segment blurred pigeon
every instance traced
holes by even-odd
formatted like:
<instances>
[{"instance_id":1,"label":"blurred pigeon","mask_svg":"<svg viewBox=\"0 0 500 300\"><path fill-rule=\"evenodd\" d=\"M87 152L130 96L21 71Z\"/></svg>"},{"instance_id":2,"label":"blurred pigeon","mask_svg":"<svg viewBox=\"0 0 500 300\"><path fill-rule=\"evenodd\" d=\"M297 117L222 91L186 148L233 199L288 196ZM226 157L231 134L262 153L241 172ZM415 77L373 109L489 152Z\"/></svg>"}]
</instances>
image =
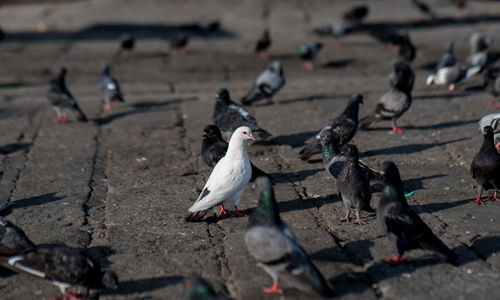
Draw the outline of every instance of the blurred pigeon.
<instances>
[{"instance_id":1,"label":"blurred pigeon","mask_svg":"<svg viewBox=\"0 0 500 300\"><path fill-rule=\"evenodd\" d=\"M98 89L102 96L105 104L104 109L107 110L111 110L112 105L110 104L117 102L117 101L124 102L118 82L110 73L110 68L108 65L104 65L102 73L98 83Z\"/></svg>"},{"instance_id":2,"label":"blurred pigeon","mask_svg":"<svg viewBox=\"0 0 500 300\"><path fill-rule=\"evenodd\" d=\"M307 160L312 156L321 153L322 149L320 141L322 132L326 131L330 131L334 142L333 147L334 154L340 153L342 147L352 139L358 130L358 119L359 105L363 103L363 96L359 94L353 94L350 99L344 111L336 118L330 122L315 136L313 141L309 144L306 144L303 149L299 153L299 157L303 160Z\"/></svg>"},{"instance_id":3,"label":"blurred pigeon","mask_svg":"<svg viewBox=\"0 0 500 300\"><path fill-rule=\"evenodd\" d=\"M481 199L483 190L495 189L495 193L492 200L500 201L500 198L498 198L497 193L500 188L500 154L495 147L494 140L494 132L492 126L487 126L483 128L484 134L484 138L482 146L474 158L472 162L470 170L471 170L472 178L478 183L478 196L474 203L479 204L484 203Z\"/></svg>"},{"instance_id":4,"label":"blurred pigeon","mask_svg":"<svg viewBox=\"0 0 500 300\"><path fill-rule=\"evenodd\" d=\"M254 85L251 90L241 101L243 105L249 105L256 101L263 99L267 99L275 104L279 104L271 100L274 94L275 94L284 86L285 82L282 65L281 61L273 61L258 77Z\"/></svg>"},{"instance_id":5,"label":"blurred pigeon","mask_svg":"<svg viewBox=\"0 0 500 300\"><path fill-rule=\"evenodd\" d=\"M483 34L478 32L473 32L469 38L469 45L471 54L476 54L474 53L482 52L488 50L491 45L493 41L492 37L484 35Z\"/></svg>"},{"instance_id":6,"label":"blurred pigeon","mask_svg":"<svg viewBox=\"0 0 500 300\"><path fill-rule=\"evenodd\" d=\"M408 34L404 34L406 35L403 35L403 39L399 45L397 45L398 47L398 55L400 58L408 63L410 63L415 59L416 55L416 49L414 45L412 43Z\"/></svg>"},{"instance_id":7,"label":"blurred pigeon","mask_svg":"<svg viewBox=\"0 0 500 300\"><path fill-rule=\"evenodd\" d=\"M413 87L415 75L409 65L400 61L396 61L393 66L394 69L389 76L391 87L390 91L389 91L380 98L373 114L364 117L359 121L361 129L366 130L372 126L375 123L382 120L392 120L392 132L400 134L403 132L403 128L397 127L397 119L408 110L411 105L412 100L411 95L411 91Z\"/></svg>"},{"instance_id":8,"label":"blurred pigeon","mask_svg":"<svg viewBox=\"0 0 500 300\"><path fill-rule=\"evenodd\" d=\"M305 61L303 68L305 70L312 71L314 68L312 62L315 58L321 49L322 49L323 45L323 44L319 42L317 43L307 43L303 45L299 48L299 57L303 60Z\"/></svg>"},{"instance_id":9,"label":"blurred pigeon","mask_svg":"<svg viewBox=\"0 0 500 300\"><path fill-rule=\"evenodd\" d=\"M215 292L211 287L208 282L201 278L196 276L197 277L192 277L184 280L184 299L189 300L223 300L227 298L218 296Z\"/></svg>"},{"instance_id":10,"label":"blurred pigeon","mask_svg":"<svg viewBox=\"0 0 500 300\"><path fill-rule=\"evenodd\" d=\"M270 30L266 29L263 34L258 40L255 49L255 53L259 54L262 58L267 58L267 51L269 48L271 44L271 40L270 36L269 31Z\"/></svg>"},{"instance_id":11,"label":"blurred pigeon","mask_svg":"<svg viewBox=\"0 0 500 300\"><path fill-rule=\"evenodd\" d=\"M479 122L479 130L484 133L484 129L486 126L490 126L493 128L494 134L494 143L496 144L496 148L500 151L500 113L493 113L495 114L490 114L483 117Z\"/></svg>"},{"instance_id":12,"label":"blurred pigeon","mask_svg":"<svg viewBox=\"0 0 500 300\"><path fill-rule=\"evenodd\" d=\"M486 91L490 92L496 98L489 101L488 104L494 104L498 102L497 96L498 98L500 95L500 69L489 69L484 75L484 81L483 85ZM496 109L500 108L499 104Z\"/></svg>"},{"instance_id":13,"label":"blurred pigeon","mask_svg":"<svg viewBox=\"0 0 500 300\"><path fill-rule=\"evenodd\" d=\"M184 35L176 35L171 38L170 43L170 48L174 56L184 56L186 53L186 45L188 44L189 40L188 36Z\"/></svg>"},{"instance_id":14,"label":"blurred pigeon","mask_svg":"<svg viewBox=\"0 0 500 300\"><path fill-rule=\"evenodd\" d=\"M426 86L437 85L449 85L447 92L450 93L455 90L456 85L467 78L467 70L466 66L462 65L457 65L453 66L438 68L435 73L428 76L426 80Z\"/></svg>"},{"instance_id":15,"label":"blurred pigeon","mask_svg":"<svg viewBox=\"0 0 500 300\"><path fill-rule=\"evenodd\" d=\"M448 50L444 53L442 55L438 61L435 69L435 73L436 73L441 69L448 67L452 67L456 65L457 63L453 48L454 48L454 43L453 41L449 43Z\"/></svg>"},{"instance_id":16,"label":"blurred pigeon","mask_svg":"<svg viewBox=\"0 0 500 300\"><path fill-rule=\"evenodd\" d=\"M333 292L320 272L312 263L310 259L287 224L281 220L272 185L268 178L264 177L259 177L256 181L255 185L260 197L258 206L250 217L249 224L245 233L244 238L247 249L251 256L257 260L259 266L263 268L273 279L273 283L272 287L262 289L266 293L275 293L282 294L283 292L278 286L278 278L282 278L293 286L307 293L314 293L326 297L332 296Z\"/></svg>"},{"instance_id":17,"label":"blurred pigeon","mask_svg":"<svg viewBox=\"0 0 500 300\"><path fill-rule=\"evenodd\" d=\"M325 168L330 175L334 178L338 178L339 174L343 168L345 163L347 159L345 153L337 152L341 150L335 149L335 141L332 136L332 132L327 130L323 131L319 134L320 138L320 143L322 147L323 151L323 163ZM360 161L359 162L359 166L365 174L369 179L381 179L379 172L369 167Z\"/></svg>"},{"instance_id":18,"label":"blurred pigeon","mask_svg":"<svg viewBox=\"0 0 500 300\"><path fill-rule=\"evenodd\" d=\"M437 17L436 16L434 12L428 4L422 1L418 0L411 0L412 3L414 7L415 7L422 13L429 16L429 17L433 19ZM421 15L420 15L416 18L421 19Z\"/></svg>"},{"instance_id":19,"label":"blurred pigeon","mask_svg":"<svg viewBox=\"0 0 500 300\"><path fill-rule=\"evenodd\" d=\"M246 126L250 127L255 135L261 140L265 140L273 137L270 133L259 127L256 120L245 108L231 100L229 92L226 88L220 88L216 96L216 100L212 117L212 121L219 127L227 139L229 139L235 129L241 126Z\"/></svg>"},{"instance_id":20,"label":"blurred pigeon","mask_svg":"<svg viewBox=\"0 0 500 300\"><path fill-rule=\"evenodd\" d=\"M377 216L378 222L383 232L395 236L398 255L387 258L387 262L393 264L399 264L403 262L402 256L406 251L414 249L424 249L433 251L445 256L450 263L456 263L457 255L444 244L409 206L403 192L403 186L397 166L392 162L386 161L382 163L380 172L383 177L384 186L377 211Z\"/></svg>"},{"instance_id":21,"label":"blurred pigeon","mask_svg":"<svg viewBox=\"0 0 500 300\"><path fill-rule=\"evenodd\" d=\"M65 76L67 72L66 68L62 67L57 78L51 81L47 96L51 104L57 113L57 117L54 121L54 123L63 123L67 122L67 111L71 111L79 113L79 120L85 122L89 121L80 108L78 104L70 92L67 88L65 82Z\"/></svg>"},{"instance_id":22,"label":"blurred pigeon","mask_svg":"<svg viewBox=\"0 0 500 300\"><path fill-rule=\"evenodd\" d=\"M10 207L11 203L12 202L6 201L2 201L4 200L0 201L0 212L4 211L5 210L9 207ZM0 174L1 176L1 172Z\"/></svg>"},{"instance_id":23,"label":"blurred pigeon","mask_svg":"<svg viewBox=\"0 0 500 300\"><path fill-rule=\"evenodd\" d=\"M125 33L127 34L123 34L120 38L120 44L122 57L126 58L127 57L133 56L134 53L135 39L132 35Z\"/></svg>"},{"instance_id":24,"label":"blurred pigeon","mask_svg":"<svg viewBox=\"0 0 500 300\"><path fill-rule=\"evenodd\" d=\"M94 260L77 249L64 246L40 246L29 252L4 257L0 255L0 264L16 272L22 272L39 278L43 278L49 280L60 289L64 296L73 299L81 299L77 295L72 293L66 295L70 288L81 286L93 289L98 289L102 287L116 289L118 283L118 279L115 273L108 271L102 272L99 264Z\"/></svg>"},{"instance_id":25,"label":"blurred pigeon","mask_svg":"<svg viewBox=\"0 0 500 300\"><path fill-rule=\"evenodd\" d=\"M355 6L350 9L343 14L343 20L349 23L356 25L360 24L367 17L369 9L366 5L358 5L360 6Z\"/></svg>"},{"instance_id":26,"label":"blurred pigeon","mask_svg":"<svg viewBox=\"0 0 500 300\"><path fill-rule=\"evenodd\" d=\"M314 29L314 33L320 36L331 36L333 39L334 45L338 46L339 44L340 46L340 39L341 37L350 33L354 30L356 26L350 26L342 23L338 23L336 24L331 25L324 27Z\"/></svg>"},{"instance_id":27,"label":"blurred pigeon","mask_svg":"<svg viewBox=\"0 0 500 300\"><path fill-rule=\"evenodd\" d=\"M489 53L485 49L484 51L480 51L470 55L467 59L465 63L465 66L467 70L466 74L466 78L472 77L472 76L480 73L484 71L492 62L492 58Z\"/></svg>"},{"instance_id":28,"label":"blurred pigeon","mask_svg":"<svg viewBox=\"0 0 500 300\"><path fill-rule=\"evenodd\" d=\"M203 217L210 208L221 204L221 215L229 213L225 209L223 203L226 201L233 201L235 208L234 216L244 216L244 214L240 213L237 207L241 199L241 196L252 175L252 171L246 148L246 144L248 140L255 140L249 127L243 126L236 129L231 138L226 155L217 163L198 198L193 205L189 208L189 212L184 219L188 222L194 222L201 221Z\"/></svg>"},{"instance_id":29,"label":"blurred pigeon","mask_svg":"<svg viewBox=\"0 0 500 300\"><path fill-rule=\"evenodd\" d=\"M374 212L370 205L371 196L370 183L365 171L359 166L359 153L355 145L349 144L344 146L343 151L346 154L347 158L345 163L337 178L337 186L339 197L343 202L346 209L346 213L345 217L341 219L342 222L349 221L349 217L350 209L355 209L357 219L355 222L360 225L366 224L366 222L361 221L359 214L362 208L363 209L370 212Z\"/></svg>"},{"instance_id":30,"label":"blurred pigeon","mask_svg":"<svg viewBox=\"0 0 500 300\"><path fill-rule=\"evenodd\" d=\"M204 129L202 144L202 156L205 162L209 167L213 168L218 162L221 158L225 156L228 148L228 143L222 139L222 135L219 128L215 125L207 125ZM261 176L265 176L270 177L269 175L254 165L250 162L251 167L252 171L252 176L250 181L254 181L257 177Z\"/></svg>"},{"instance_id":31,"label":"blurred pigeon","mask_svg":"<svg viewBox=\"0 0 500 300\"><path fill-rule=\"evenodd\" d=\"M31 242L22 230L10 222L6 220L0 220L0 256L8 256L22 253L34 250L36 246Z\"/></svg>"}]
</instances>

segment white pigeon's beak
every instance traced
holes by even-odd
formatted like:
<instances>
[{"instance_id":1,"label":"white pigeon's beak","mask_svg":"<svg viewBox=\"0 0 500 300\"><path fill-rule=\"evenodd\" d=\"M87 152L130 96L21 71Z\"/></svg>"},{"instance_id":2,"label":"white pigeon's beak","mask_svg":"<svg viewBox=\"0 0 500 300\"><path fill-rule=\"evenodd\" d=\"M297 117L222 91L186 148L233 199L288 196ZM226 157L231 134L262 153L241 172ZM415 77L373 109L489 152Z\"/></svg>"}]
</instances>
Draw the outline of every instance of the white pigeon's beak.
<instances>
[{"instance_id":1,"label":"white pigeon's beak","mask_svg":"<svg viewBox=\"0 0 500 300\"><path fill-rule=\"evenodd\" d=\"M248 135L251 140L256 141L255 137L251 134Z\"/></svg>"}]
</instances>

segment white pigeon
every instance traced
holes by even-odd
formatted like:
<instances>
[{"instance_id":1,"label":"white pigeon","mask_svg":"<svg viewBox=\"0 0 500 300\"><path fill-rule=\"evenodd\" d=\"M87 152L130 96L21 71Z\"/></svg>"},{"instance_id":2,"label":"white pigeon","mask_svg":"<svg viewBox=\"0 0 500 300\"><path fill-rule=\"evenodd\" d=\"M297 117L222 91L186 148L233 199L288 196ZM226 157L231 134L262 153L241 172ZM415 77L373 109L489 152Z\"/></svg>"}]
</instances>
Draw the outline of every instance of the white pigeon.
<instances>
[{"instance_id":1,"label":"white pigeon","mask_svg":"<svg viewBox=\"0 0 500 300\"><path fill-rule=\"evenodd\" d=\"M483 134L484 130L484 127L489 126L493 127L494 133L494 141L498 150L500 150L500 113L494 113L484 116L479 122L479 129Z\"/></svg>"},{"instance_id":2,"label":"white pigeon","mask_svg":"<svg viewBox=\"0 0 500 300\"><path fill-rule=\"evenodd\" d=\"M244 216L244 214L240 213L237 208L244 190L250 179L252 174L251 167L247 152L246 145L248 140L255 140L252 131L249 127L243 126L236 129L231 137L226 154L216 165L198 198L193 205L189 208L189 212L184 219L188 222L192 222L201 221L206 212L211 208L221 204L221 215L229 213L224 209L223 202L233 201L235 208L234 216Z\"/></svg>"}]
</instances>

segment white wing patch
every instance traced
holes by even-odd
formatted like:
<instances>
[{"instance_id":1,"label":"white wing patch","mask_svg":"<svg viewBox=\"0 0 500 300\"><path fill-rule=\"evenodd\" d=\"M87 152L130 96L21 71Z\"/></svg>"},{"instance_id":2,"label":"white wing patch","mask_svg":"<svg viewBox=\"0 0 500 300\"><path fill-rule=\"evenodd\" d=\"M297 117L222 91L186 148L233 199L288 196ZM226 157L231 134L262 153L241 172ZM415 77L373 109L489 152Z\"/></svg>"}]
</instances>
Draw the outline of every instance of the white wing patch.
<instances>
[{"instance_id":1,"label":"white wing patch","mask_svg":"<svg viewBox=\"0 0 500 300\"><path fill-rule=\"evenodd\" d=\"M116 85L115 84L110 82L111 83L109 83L106 85L107 89L111 90L115 90L116 89Z\"/></svg>"},{"instance_id":2,"label":"white wing patch","mask_svg":"<svg viewBox=\"0 0 500 300\"><path fill-rule=\"evenodd\" d=\"M15 264L18 262L24 260L23 256L16 256L9 258L8 263L8 264L33 275L36 276L43 278L47 277L46 276L46 274L42 272L28 267L21 264Z\"/></svg>"}]
</instances>

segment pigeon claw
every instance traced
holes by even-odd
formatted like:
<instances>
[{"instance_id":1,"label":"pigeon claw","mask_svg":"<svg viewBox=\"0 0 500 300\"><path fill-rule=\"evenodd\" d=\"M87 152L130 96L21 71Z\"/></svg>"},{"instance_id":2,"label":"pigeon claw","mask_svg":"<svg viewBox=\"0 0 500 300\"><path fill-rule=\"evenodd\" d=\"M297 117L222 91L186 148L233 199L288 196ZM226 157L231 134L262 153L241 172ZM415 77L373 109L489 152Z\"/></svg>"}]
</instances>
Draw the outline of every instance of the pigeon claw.
<instances>
[{"instance_id":1,"label":"pigeon claw","mask_svg":"<svg viewBox=\"0 0 500 300\"><path fill-rule=\"evenodd\" d=\"M497 150L500 150L500 143L495 146Z\"/></svg>"},{"instance_id":2,"label":"pigeon claw","mask_svg":"<svg viewBox=\"0 0 500 300\"><path fill-rule=\"evenodd\" d=\"M231 212L225 209L223 205L221 205L220 210L220 216L230 214Z\"/></svg>"},{"instance_id":3,"label":"pigeon claw","mask_svg":"<svg viewBox=\"0 0 500 300\"><path fill-rule=\"evenodd\" d=\"M235 210L232 214L232 216L239 217L243 217L247 215L245 214L240 212L236 206L235 205Z\"/></svg>"},{"instance_id":4,"label":"pigeon claw","mask_svg":"<svg viewBox=\"0 0 500 300\"><path fill-rule=\"evenodd\" d=\"M264 293L271 294L283 294L283 290L278 287L278 282L274 282L272 286L273 287L264 287L263 289Z\"/></svg>"},{"instance_id":5,"label":"pigeon claw","mask_svg":"<svg viewBox=\"0 0 500 300\"><path fill-rule=\"evenodd\" d=\"M354 223L359 225L363 225L368 224L366 222L362 221L359 219L357 219Z\"/></svg>"},{"instance_id":6,"label":"pigeon claw","mask_svg":"<svg viewBox=\"0 0 500 300\"><path fill-rule=\"evenodd\" d=\"M393 125L392 128L392 132L398 134L402 134L404 130L403 128L399 127L398 127L395 125Z\"/></svg>"},{"instance_id":7,"label":"pigeon claw","mask_svg":"<svg viewBox=\"0 0 500 300\"><path fill-rule=\"evenodd\" d=\"M110 103L106 103L104 107L105 112L106 111L110 111L112 108L111 104Z\"/></svg>"},{"instance_id":8,"label":"pigeon claw","mask_svg":"<svg viewBox=\"0 0 500 300\"><path fill-rule=\"evenodd\" d=\"M494 195L491 199L491 201L500 201L500 199L497 195L497 191L495 191Z\"/></svg>"},{"instance_id":9,"label":"pigeon claw","mask_svg":"<svg viewBox=\"0 0 500 300\"><path fill-rule=\"evenodd\" d=\"M302 69L306 71L313 71L314 69L314 67L312 63L308 62L307 62L303 64Z\"/></svg>"},{"instance_id":10,"label":"pigeon claw","mask_svg":"<svg viewBox=\"0 0 500 300\"><path fill-rule=\"evenodd\" d=\"M349 220L349 218L347 217L342 218L340 220L341 222L345 222Z\"/></svg>"},{"instance_id":11,"label":"pigeon claw","mask_svg":"<svg viewBox=\"0 0 500 300\"><path fill-rule=\"evenodd\" d=\"M484 201L481 200L481 196L479 195L476 200L473 201L474 204L481 205L479 204L484 204Z\"/></svg>"},{"instance_id":12,"label":"pigeon claw","mask_svg":"<svg viewBox=\"0 0 500 300\"><path fill-rule=\"evenodd\" d=\"M402 257L398 255L396 255L386 258L385 262L392 265L398 265L403 263L404 261Z\"/></svg>"},{"instance_id":13,"label":"pigeon claw","mask_svg":"<svg viewBox=\"0 0 500 300\"><path fill-rule=\"evenodd\" d=\"M85 300L85 298L84 297L80 297L78 294L71 292L70 293L64 294L62 299L65 300Z\"/></svg>"},{"instance_id":14,"label":"pigeon claw","mask_svg":"<svg viewBox=\"0 0 500 300\"><path fill-rule=\"evenodd\" d=\"M268 53L265 51L263 51L259 53L259 57L262 59L267 59L268 57Z\"/></svg>"}]
</instances>

